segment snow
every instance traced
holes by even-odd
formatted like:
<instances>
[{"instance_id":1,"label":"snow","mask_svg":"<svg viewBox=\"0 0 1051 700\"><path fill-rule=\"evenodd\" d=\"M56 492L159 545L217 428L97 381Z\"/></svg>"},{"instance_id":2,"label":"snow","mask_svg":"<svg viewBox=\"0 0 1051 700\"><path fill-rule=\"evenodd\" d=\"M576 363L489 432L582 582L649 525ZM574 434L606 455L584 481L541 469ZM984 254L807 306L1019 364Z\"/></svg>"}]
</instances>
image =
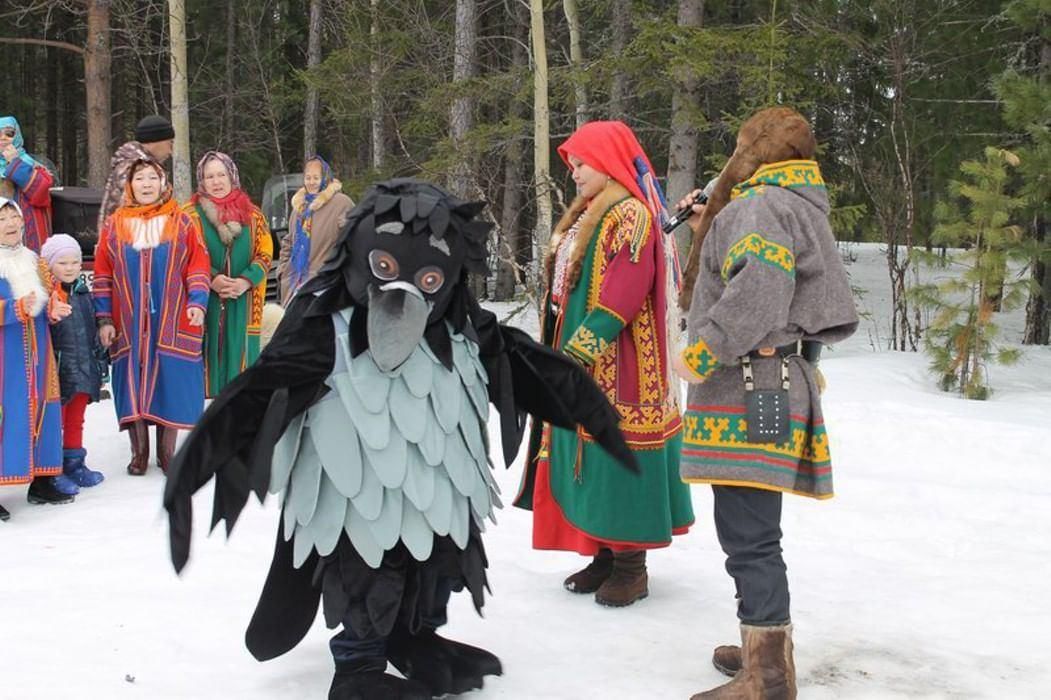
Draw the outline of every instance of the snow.
<instances>
[{"instance_id":1,"label":"snow","mask_svg":"<svg viewBox=\"0 0 1051 700\"><path fill-rule=\"evenodd\" d=\"M886 341L886 268L877 246L859 246L850 269L854 283L868 291L861 304L873 314L856 336L826 356L822 366L830 385L823 402L831 435L837 497L825 502L786 496L782 523L791 590L801 698L1042 698L1051 683L1051 605L1047 598L1051 579L1051 487L1046 476L1051 466L1051 348L1028 348L1021 365L990 370L996 393L988 402L968 402L937 390L922 355L875 350ZM178 578L168 562L167 526L160 507L163 476L153 467L145 478L125 475L128 450L109 401L89 407L86 435L91 464L107 473L107 480L66 507L29 506L22 487L0 489L0 500L14 516L0 527L0 699L84 698L325 698L332 668L322 621L294 651L269 663L258 664L243 647L243 634L267 569L277 524L277 502L250 503L229 541L220 533L205 537L212 498L208 488L195 499L197 528L190 567ZM505 671L470 698L683 698L724 681L709 663L712 646L733 641L737 633L733 592L713 530L710 489L692 488L698 521L689 535L650 556L650 598L624 610L608 609L561 589L562 578L585 562L576 555L531 550L529 513L507 507L486 536L493 592L480 619L463 596L454 597L447 635L492 649L504 661ZM497 476L508 502L517 490L522 458ZM1008 340L1020 337L1020 311L1003 320Z\"/></svg>"}]
</instances>

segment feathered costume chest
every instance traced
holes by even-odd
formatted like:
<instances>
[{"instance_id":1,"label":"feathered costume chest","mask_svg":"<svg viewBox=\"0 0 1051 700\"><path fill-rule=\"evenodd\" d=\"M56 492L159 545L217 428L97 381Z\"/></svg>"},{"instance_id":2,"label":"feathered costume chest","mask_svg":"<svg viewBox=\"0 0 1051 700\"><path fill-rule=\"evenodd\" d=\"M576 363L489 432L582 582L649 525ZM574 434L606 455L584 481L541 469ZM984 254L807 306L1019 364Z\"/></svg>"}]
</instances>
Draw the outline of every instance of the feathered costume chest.
<instances>
[{"instance_id":1,"label":"feathered costume chest","mask_svg":"<svg viewBox=\"0 0 1051 700\"><path fill-rule=\"evenodd\" d=\"M423 340L399 368L385 372L375 364L371 349L352 358L348 335L353 308L332 315L335 332L335 367L325 383L330 389L324 398L294 419L275 448L269 492L284 494L284 536L293 541L293 565L302 566L313 547L322 557L332 553L344 531L366 564L378 568L384 553L402 541L414 558L422 562L430 556L435 535L450 536L459 547L466 547L470 519L483 531L483 522L500 504L489 464L486 425L489 403L486 371L479 358L477 343L451 330L453 368L446 369Z\"/></svg>"}]
</instances>

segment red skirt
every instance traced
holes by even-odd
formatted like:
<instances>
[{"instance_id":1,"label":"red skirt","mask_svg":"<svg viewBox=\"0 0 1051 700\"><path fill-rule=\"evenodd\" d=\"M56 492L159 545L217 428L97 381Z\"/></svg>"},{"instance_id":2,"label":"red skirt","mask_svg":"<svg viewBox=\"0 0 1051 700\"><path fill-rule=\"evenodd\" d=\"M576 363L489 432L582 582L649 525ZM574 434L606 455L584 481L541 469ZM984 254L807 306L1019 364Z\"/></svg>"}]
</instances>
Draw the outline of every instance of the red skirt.
<instances>
[{"instance_id":1,"label":"red skirt","mask_svg":"<svg viewBox=\"0 0 1051 700\"><path fill-rule=\"evenodd\" d=\"M533 499L533 548L543 550L573 551L586 556L595 556L601 548L609 549L615 552L662 548L670 545L671 541L658 543L648 542L644 543L607 540L589 534L574 526L564 515L550 488L550 465L548 457L541 457L537 462ZM673 537L688 533L689 525L672 530Z\"/></svg>"}]
</instances>

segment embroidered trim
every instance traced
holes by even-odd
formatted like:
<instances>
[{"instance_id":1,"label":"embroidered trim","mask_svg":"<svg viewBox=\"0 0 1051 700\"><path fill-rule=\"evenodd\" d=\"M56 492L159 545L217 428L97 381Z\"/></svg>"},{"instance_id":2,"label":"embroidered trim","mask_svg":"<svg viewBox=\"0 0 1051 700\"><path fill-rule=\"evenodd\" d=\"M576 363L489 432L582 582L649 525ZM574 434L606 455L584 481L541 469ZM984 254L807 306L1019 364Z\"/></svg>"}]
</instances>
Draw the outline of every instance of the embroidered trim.
<instances>
[{"instance_id":1,"label":"embroidered trim","mask_svg":"<svg viewBox=\"0 0 1051 700\"><path fill-rule=\"evenodd\" d=\"M752 197L762 193L765 185L787 188L814 187L825 189L826 185L816 161L810 160L792 160L763 165L747 180L735 186L731 192L731 199Z\"/></svg>"},{"instance_id":2,"label":"embroidered trim","mask_svg":"<svg viewBox=\"0 0 1051 700\"><path fill-rule=\"evenodd\" d=\"M609 341L595 334L593 330L582 324L566 344L565 350L570 353L585 360L589 364L593 364L599 356L603 354L609 346Z\"/></svg>"},{"instance_id":3,"label":"embroidered trim","mask_svg":"<svg viewBox=\"0 0 1051 700\"><path fill-rule=\"evenodd\" d=\"M738 262L747 256L751 256L760 262L783 271L790 277L795 278L795 262L793 253L787 248L764 238L758 233L749 233L736 243L731 246L722 265L721 276L724 282L728 280L731 272Z\"/></svg>"},{"instance_id":4,"label":"embroidered trim","mask_svg":"<svg viewBox=\"0 0 1051 700\"><path fill-rule=\"evenodd\" d=\"M721 364L703 338L699 338L696 342L685 349L682 354L683 361L693 374L701 381L706 380Z\"/></svg>"},{"instance_id":5,"label":"embroidered trim","mask_svg":"<svg viewBox=\"0 0 1051 700\"><path fill-rule=\"evenodd\" d=\"M829 477L831 464L828 436L823 423L808 424L803 416L790 415L791 437L783 443L750 443L747 438L747 423L743 408L708 406L689 406L684 419L685 426L683 455L697 461L734 459L745 466L771 471L786 471L794 474L801 463L812 469L815 482Z\"/></svg>"}]
</instances>

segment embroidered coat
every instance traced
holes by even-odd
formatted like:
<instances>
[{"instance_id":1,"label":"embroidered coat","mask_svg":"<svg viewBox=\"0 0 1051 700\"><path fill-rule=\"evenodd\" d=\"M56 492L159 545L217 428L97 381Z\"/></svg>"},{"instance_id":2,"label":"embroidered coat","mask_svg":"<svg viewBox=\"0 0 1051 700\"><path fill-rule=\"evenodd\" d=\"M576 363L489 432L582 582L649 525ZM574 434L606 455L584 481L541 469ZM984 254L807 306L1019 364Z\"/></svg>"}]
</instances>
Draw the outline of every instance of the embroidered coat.
<instances>
[{"instance_id":1,"label":"embroidered coat","mask_svg":"<svg viewBox=\"0 0 1051 700\"><path fill-rule=\"evenodd\" d=\"M120 425L142 420L177 428L191 428L203 410L204 388L202 349L203 327L190 326L186 310L193 305L206 310L209 292L209 259L198 228L187 214L177 211L174 215L179 217L174 236L151 249L136 250L130 241L120 240L111 217L103 228L96 250L93 292L97 319L112 319L118 333L110 351L112 362L111 383Z\"/></svg>"},{"instance_id":2,"label":"embroidered coat","mask_svg":"<svg viewBox=\"0 0 1051 700\"><path fill-rule=\"evenodd\" d=\"M815 161L788 161L766 165L734 189L731 201L715 219L701 249L701 268L691 305L688 327L690 344L683 352L684 362L700 383L690 385L684 424L682 474L686 481L760 488L823 498L833 496L830 453L813 366L798 356L789 357L789 402L791 438L782 444L748 442L744 382L739 358L760 348L784 346L803 338L830 344L850 336L859 324L852 293L828 220L829 200L819 168ZM781 358L752 358L756 390L778 389L781 385Z\"/></svg>"},{"instance_id":3,"label":"embroidered coat","mask_svg":"<svg viewBox=\"0 0 1051 700\"><path fill-rule=\"evenodd\" d=\"M213 221L202 203L187 206L184 210L203 233L203 239L209 255L211 277L221 274L234 278L244 278L252 284L251 289L237 299L221 299L215 292L209 296L204 343L204 355L207 398L215 397L223 387L257 359L260 351L260 337L266 286L266 277L272 261L273 243L265 217L258 208L253 207L251 220L228 246L221 238Z\"/></svg>"},{"instance_id":4,"label":"embroidered coat","mask_svg":"<svg viewBox=\"0 0 1051 700\"><path fill-rule=\"evenodd\" d=\"M678 475L681 421L676 392L668 383L663 253L659 239L653 235L652 219L647 207L615 182L594 198L576 225L584 251L579 280L559 309L553 305L550 287L544 301L541 340L572 355L585 366L621 416L620 428L642 467L639 476L619 468L582 428L576 432L546 425L534 427L526 473L515 505L535 510L534 519L541 517L541 503L552 499L556 508L544 509L566 519L571 527L594 539L628 548L667 546L673 534L683 533L694 520L688 488ZM534 522L534 546L593 554L590 547L580 547L558 535L546 540L542 532L556 529Z\"/></svg>"},{"instance_id":5,"label":"embroidered coat","mask_svg":"<svg viewBox=\"0 0 1051 700\"><path fill-rule=\"evenodd\" d=\"M21 302L14 297L11 285L7 279L0 278L0 417L0 486L27 483L37 476L57 475L62 473L61 411L57 370L49 332L47 310L42 308L35 316L28 313ZM41 287L38 296L51 286L47 265L37 259L36 263L41 279Z\"/></svg>"},{"instance_id":6,"label":"embroidered coat","mask_svg":"<svg viewBox=\"0 0 1051 700\"><path fill-rule=\"evenodd\" d=\"M313 211L310 236L310 250L307 280L314 277L325 262L339 239L339 235L347 221L348 214L354 206L353 200L341 191L342 185L338 180L333 180L317 197L309 206ZM305 202L306 190L301 188L293 197L291 201L293 212L290 218L288 232L281 241L277 274L279 279L281 304L286 306L292 294L289 271L290 257L297 229L297 221L307 213L307 206Z\"/></svg>"},{"instance_id":7,"label":"embroidered coat","mask_svg":"<svg viewBox=\"0 0 1051 700\"><path fill-rule=\"evenodd\" d=\"M20 156L9 163L7 168L6 179L15 191L9 196L17 203L23 214L24 220L24 235L23 242L25 246L38 253L51 233L52 206L50 190L54 180L47 168L24 157ZM3 197L9 194L1 193Z\"/></svg>"}]
</instances>

